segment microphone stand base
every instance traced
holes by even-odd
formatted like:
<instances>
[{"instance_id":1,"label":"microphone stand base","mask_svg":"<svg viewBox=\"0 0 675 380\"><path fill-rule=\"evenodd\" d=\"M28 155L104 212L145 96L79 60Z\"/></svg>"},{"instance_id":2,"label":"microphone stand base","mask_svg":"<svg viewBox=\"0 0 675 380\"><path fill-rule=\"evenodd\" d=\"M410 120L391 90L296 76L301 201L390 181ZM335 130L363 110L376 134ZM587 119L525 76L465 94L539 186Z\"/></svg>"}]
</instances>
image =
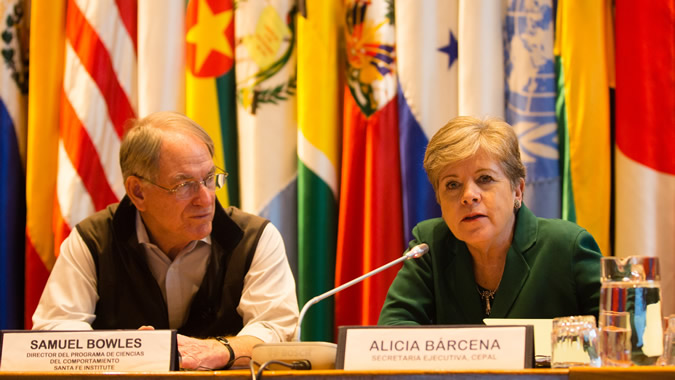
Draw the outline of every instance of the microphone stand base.
<instances>
[{"instance_id":1,"label":"microphone stand base","mask_svg":"<svg viewBox=\"0 0 675 380\"><path fill-rule=\"evenodd\" d=\"M291 364L296 361L307 360L311 363L311 369L334 369L335 365L337 350L337 344L326 342L282 342L280 343L266 343L255 345L252 350L251 358L257 365L261 365L268 361L274 360L281 361ZM288 367L278 366L270 366L270 369L288 370Z\"/></svg>"}]
</instances>

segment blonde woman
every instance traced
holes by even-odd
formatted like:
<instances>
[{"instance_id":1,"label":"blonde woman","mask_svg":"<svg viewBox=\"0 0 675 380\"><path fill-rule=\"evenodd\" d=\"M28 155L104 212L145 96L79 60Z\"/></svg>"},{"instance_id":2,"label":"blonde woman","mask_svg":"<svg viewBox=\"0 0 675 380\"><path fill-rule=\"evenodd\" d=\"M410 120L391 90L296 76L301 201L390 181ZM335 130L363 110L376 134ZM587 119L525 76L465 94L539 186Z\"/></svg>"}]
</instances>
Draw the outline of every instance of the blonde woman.
<instances>
[{"instance_id":1,"label":"blonde woman","mask_svg":"<svg viewBox=\"0 0 675 380\"><path fill-rule=\"evenodd\" d=\"M484 318L550 318L568 315L590 314L598 316L601 254L593 238L586 230L571 222L536 217L522 202L526 171L521 161L517 138L511 126L497 119L480 120L472 117L459 117L452 120L433 136L426 151L424 165L442 211L442 217L421 222L413 230L414 239L409 246L426 243L431 247L428 254L418 259L405 262L390 288L378 322L384 325L436 324L480 324Z\"/></svg>"}]
</instances>

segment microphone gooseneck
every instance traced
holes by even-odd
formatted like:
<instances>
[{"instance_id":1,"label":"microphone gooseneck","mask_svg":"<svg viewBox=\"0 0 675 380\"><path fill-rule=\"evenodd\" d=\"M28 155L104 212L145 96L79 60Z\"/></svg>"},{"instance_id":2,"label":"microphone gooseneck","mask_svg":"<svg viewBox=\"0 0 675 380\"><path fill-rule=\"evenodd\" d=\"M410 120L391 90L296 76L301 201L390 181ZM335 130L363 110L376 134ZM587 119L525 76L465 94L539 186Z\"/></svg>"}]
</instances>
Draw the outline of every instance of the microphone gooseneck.
<instances>
[{"instance_id":1,"label":"microphone gooseneck","mask_svg":"<svg viewBox=\"0 0 675 380\"><path fill-rule=\"evenodd\" d=\"M301 325L307 311L310 307L318 302L335 294L336 293L364 280L367 278L401 262L413 258L418 258L429 252L429 247L426 243L422 243L413 247L400 257L386 264L350 281L340 286L315 297L306 302L299 315L297 326L297 332L295 340L299 342L301 338Z\"/></svg>"}]
</instances>

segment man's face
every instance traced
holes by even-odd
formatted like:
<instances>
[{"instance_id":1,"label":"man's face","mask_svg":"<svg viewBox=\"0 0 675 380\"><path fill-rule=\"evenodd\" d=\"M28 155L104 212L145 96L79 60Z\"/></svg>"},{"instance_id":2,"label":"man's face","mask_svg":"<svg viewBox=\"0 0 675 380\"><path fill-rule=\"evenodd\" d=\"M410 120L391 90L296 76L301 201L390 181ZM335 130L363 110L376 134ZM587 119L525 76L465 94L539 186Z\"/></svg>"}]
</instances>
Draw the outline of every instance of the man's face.
<instances>
[{"instance_id":1,"label":"man's face","mask_svg":"<svg viewBox=\"0 0 675 380\"><path fill-rule=\"evenodd\" d=\"M149 182L143 181L143 192L145 196L141 213L151 239L156 244L167 254L176 253L186 246L191 241L201 239L210 234L215 210L215 191L200 185L198 191L184 200L178 199L176 195L158 187ZM153 182L165 188L172 189L186 181L192 180L201 181L215 171L215 167L206 145L195 137L170 132L164 139L160 150L159 169Z\"/></svg>"}]
</instances>

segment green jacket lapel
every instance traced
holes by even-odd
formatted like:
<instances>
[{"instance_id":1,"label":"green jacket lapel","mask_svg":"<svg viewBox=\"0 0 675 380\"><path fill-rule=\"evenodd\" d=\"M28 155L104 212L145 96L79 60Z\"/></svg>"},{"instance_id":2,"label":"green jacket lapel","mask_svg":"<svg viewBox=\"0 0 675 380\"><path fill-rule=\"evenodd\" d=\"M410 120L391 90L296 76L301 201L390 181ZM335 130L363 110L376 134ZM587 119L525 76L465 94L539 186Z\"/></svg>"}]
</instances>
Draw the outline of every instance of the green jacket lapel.
<instances>
[{"instance_id":1,"label":"green jacket lapel","mask_svg":"<svg viewBox=\"0 0 675 380\"><path fill-rule=\"evenodd\" d=\"M524 257L524 253L536 243L537 233L537 217L528 209L523 205L517 214L516 223L513 240L508 252L503 276L498 290L496 294L492 310L490 317L497 318L505 318L515 301L529 275L530 268Z\"/></svg>"},{"instance_id":2,"label":"green jacket lapel","mask_svg":"<svg viewBox=\"0 0 675 380\"><path fill-rule=\"evenodd\" d=\"M468 323L476 323L483 320L483 312L475 281L471 256L465 243L456 240L453 249L455 253L455 262L451 269L454 281L451 282L455 288L452 293L456 295L456 305L462 305L460 311Z\"/></svg>"}]
</instances>

